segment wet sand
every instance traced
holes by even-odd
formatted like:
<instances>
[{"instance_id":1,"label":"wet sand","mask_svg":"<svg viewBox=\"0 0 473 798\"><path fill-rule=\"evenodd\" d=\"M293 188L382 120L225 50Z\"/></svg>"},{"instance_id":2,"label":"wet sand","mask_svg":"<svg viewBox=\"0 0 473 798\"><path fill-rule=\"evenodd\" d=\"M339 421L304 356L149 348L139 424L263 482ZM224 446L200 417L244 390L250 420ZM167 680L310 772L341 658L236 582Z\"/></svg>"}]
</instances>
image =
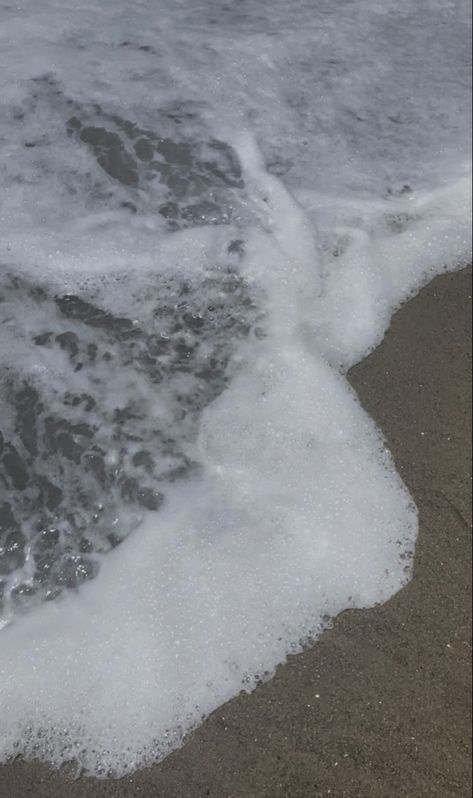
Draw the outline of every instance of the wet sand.
<instances>
[{"instance_id":1,"label":"wet sand","mask_svg":"<svg viewBox=\"0 0 473 798\"><path fill-rule=\"evenodd\" d=\"M349 375L361 401L380 426L395 457L397 466L420 508L420 530L413 582L388 603L372 610L344 612L313 649L293 658L251 696L243 695L216 711L185 747L154 767L119 782L83 779L71 783L39 764L17 762L0 770L0 798L135 798L343 798L465 798L471 793L471 547L471 412L471 273L471 269L438 278L398 312L382 345Z\"/></svg>"}]
</instances>

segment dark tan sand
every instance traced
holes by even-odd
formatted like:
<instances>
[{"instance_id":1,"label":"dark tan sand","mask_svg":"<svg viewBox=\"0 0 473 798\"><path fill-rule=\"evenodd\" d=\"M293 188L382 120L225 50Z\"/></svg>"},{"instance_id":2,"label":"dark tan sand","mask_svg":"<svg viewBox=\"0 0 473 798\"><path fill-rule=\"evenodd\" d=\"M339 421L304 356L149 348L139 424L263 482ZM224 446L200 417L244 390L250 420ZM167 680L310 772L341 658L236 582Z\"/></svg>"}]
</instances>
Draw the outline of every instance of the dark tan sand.
<instances>
[{"instance_id":1,"label":"dark tan sand","mask_svg":"<svg viewBox=\"0 0 473 798\"><path fill-rule=\"evenodd\" d=\"M396 315L383 344L349 376L365 407L383 429L402 476L415 497L421 514L414 582L385 605L373 610L344 613L313 649L290 660L271 681L251 695L239 697L217 711L180 751L155 767L120 782L85 780L68 782L42 765L19 763L0 769L0 798L132 798L316 798L329 795L338 798L467 798L471 784L470 758L471 714L470 691L470 505L470 409L471 387L470 351L471 270L438 278Z\"/></svg>"}]
</instances>

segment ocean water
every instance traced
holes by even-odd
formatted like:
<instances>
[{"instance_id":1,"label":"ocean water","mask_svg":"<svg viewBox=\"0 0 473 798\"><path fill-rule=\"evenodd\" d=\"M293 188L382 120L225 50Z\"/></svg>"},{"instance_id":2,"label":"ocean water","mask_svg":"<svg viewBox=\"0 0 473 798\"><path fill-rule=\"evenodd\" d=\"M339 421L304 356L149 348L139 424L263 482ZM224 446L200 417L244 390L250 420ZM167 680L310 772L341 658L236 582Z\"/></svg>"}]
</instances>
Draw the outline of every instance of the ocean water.
<instances>
[{"instance_id":1,"label":"ocean water","mask_svg":"<svg viewBox=\"0 0 473 798\"><path fill-rule=\"evenodd\" d=\"M165 757L214 709L243 690L250 691L292 653L316 639L340 610L383 602L410 580L417 528L415 505L397 474L381 433L360 406L344 374L379 343L397 306L436 274L471 258L470 63L470 9L464 0L399 0L394 4L365 0L240 0L234 3L185 0L25 0L0 7L0 762L19 754L100 776L120 776Z\"/></svg>"}]
</instances>

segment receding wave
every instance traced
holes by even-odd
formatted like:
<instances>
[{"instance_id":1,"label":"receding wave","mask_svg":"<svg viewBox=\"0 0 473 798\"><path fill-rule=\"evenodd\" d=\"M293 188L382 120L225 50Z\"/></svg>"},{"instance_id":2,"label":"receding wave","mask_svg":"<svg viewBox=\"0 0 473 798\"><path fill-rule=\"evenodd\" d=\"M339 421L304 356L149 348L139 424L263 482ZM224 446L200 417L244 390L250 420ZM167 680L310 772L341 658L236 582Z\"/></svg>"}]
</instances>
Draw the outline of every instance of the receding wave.
<instances>
[{"instance_id":1,"label":"receding wave","mask_svg":"<svg viewBox=\"0 0 473 798\"><path fill-rule=\"evenodd\" d=\"M396 472L379 431L361 408L343 375L379 342L396 307L436 273L462 264L471 252L468 134L468 12L461 3L405 2L392 9L367 2L242 2L235 8L214 2L102 2L84 7L58 0L28 0L21 8L1 6L0 387L0 760L20 754L100 776L119 776L164 757L219 704L269 678L286 656L315 641L339 611L384 602L410 579L417 527L415 506Z\"/></svg>"}]
</instances>

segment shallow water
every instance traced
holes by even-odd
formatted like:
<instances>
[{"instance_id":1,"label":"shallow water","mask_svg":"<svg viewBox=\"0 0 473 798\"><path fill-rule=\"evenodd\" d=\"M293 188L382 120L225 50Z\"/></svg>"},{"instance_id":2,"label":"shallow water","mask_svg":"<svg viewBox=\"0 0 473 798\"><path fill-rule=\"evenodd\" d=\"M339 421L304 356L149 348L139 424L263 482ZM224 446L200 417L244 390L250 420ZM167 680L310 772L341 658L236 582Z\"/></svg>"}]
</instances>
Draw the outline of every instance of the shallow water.
<instances>
[{"instance_id":1,"label":"shallow water","mask_svg":"<svg viewBox=\"0 0 473 798\"><path fill-rule=\"evenodd\" d=\"M102 775L120 775L164 756L217 705L268 676L287 655L318 636L338 611L385 600L409 579L416 534L416 512L374 425L361 409L342 375L379 342L397 305L434 274L469 258L469 11L464 3L402 2L392 9L369 2L240 2L237 7L211 2L64 3L32 0L18 6L0 5L1 142L0 251L0 709L0 758L22 753Z\"/></svg>"}]
</instances>

